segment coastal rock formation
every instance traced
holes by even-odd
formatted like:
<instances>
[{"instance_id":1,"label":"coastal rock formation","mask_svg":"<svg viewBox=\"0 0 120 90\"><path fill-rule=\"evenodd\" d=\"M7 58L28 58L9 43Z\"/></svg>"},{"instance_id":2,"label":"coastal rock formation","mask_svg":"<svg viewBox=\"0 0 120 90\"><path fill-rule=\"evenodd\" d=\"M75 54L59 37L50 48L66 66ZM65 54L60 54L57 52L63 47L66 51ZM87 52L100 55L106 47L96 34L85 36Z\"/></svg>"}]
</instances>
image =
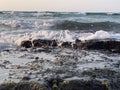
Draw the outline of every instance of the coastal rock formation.
<instances>
[{"instance_id":1,"label":"coastal rock formation","mask_svg":"<svg viewBox=\"0 0 120 90\"><path fill-rule=\"evenodd\" d=\"M109 40L89 40L82 42L81 40L77 39L76 39L74 43L72 42L62 42L61 47L68 48L80 49L84 49L87 50L85 49L90 50L104 50L116 53L120 53L120 41L111 40L107 39ZM36 39L38 40L33 40L32 42L28 40L29 41L22 41L21 43L21 47L29 48L34 47L44 47L42 48L49 47L55 47L59 46L57 41L55 40L50 40Z\"/></svg>"},{"instance_id":2,"label":"coastal rock formation","mask_svg":"<svg viewBox=\"0 0 120 90\"><path fill-rule=\"evenodd\" d=\"M21 82L17 83L12 82L10 83L1 84L0 86L0 90L48 90L46 87L41 84L40 84L36 82Z\"/></svg>"},{"instance_id":3,"label":"coastal rock formation","mask_svg":"<svg viewBox=\"0 0 120 90\"><path fill-rule=\"evenodd\" d=\"M104 40L106 41L102 40L104 41L100 40L89 40L91 41L86 41L83 46L85 48L89 50L89 49L94 50L106 50L112 52L120 53L120 41L106 40L108 41Z\"/></svg>"},{"instance_id":4,"label":"coastal rock formation","mask_svg":"<svg viewBox=\"0 0 120 90\"><path fill-rule=\"evenodd\" d=\"M51 90L109 90L109 86L108 88L107 83L97 80L94 79L93 81L92 79L90 80L77 79L73 79L71 78L67 80L55 79L51 79L48 81L48 85L53 89Z\"/></svg>"},{"instance_id":5,"label":"coastal rock formation","mask_svg":"<svg viewBox=\"0 0 120 90\"><path fill-rule=\"evenodd\" d=\"M107 86L108 85L102 84L103 83L97 80L83 81L85 80L81 81L83 80L71 80L69 81L67 82L69 83L65 83L67 84L63 86L65 87L60 90L109 90Z\"/></svg>"}]
</instances>

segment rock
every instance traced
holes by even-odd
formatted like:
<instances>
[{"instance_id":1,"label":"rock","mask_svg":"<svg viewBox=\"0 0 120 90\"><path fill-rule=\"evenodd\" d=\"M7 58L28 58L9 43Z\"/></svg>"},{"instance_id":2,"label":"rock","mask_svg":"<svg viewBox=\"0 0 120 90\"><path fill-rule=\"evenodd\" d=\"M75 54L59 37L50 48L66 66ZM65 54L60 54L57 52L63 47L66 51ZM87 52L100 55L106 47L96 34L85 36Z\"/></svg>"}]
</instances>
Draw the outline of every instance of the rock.
<instances>
[{"instance_id":1,"label":"rock","mask_svg":"<svg viewBox=\"0 0 120 90\"><path fill-rule=\"evenodd\" d=\"M105 79L117 78L118 77L119 78L120 73L117 72L113 70L107 69L97 69L93 70L90 70L82 72L82 75L85 76L89 76L93 78L94 74L96 78L107 78Z\"/></svg>"},{"instance_id":2,"label":"rock","mask_svg":"<svg viewBox=\"0 0 120 90\"><path fill-rule=\"evenodd\" d=\"M1 84L0 86L0 90L48 90L45 86L39 83L35 82L20 82L18 83L9 83Z\"/></svg>"},{"instance_id":3,"label":"rock","mask_svg":"<svg viewBox=\"0 0 120 90\"><path fill-rule=\"evenodd\" d=\"M46 87L41 84L40 84L36 82L20 82L22 83L18 83L14 88L14 90L48 90Z\"/></svg>"},{"instance_id":4,"label":"rock","mask_svg":"<svg viewBox=\"0 0 120 90\"><path fill-rule=\"evenodd\" d=\"M56 47L57 46L57 42L54 40L47 40L43 39L45 40L39 39L35 40L32 41L34 42L32 42L35 48L36 47L46 47L51 46Z\"/></svg>"},{"instance_id":5,"label":"rock","mask_svg":"<svg viewBox=\"0 0 120 90\"><path fill-rule=\"evenodd\" d=\"M120 53L120 41L110 40L111 39L101 40L88 40L84 42L80 41L82 40L76 39L74 45L73 42L63 42L61 45L61 47L68 48L80 49L95 50L104 50L115 53ZM45 48L52 47L57 47L58 45L56 40L47 40L43 39L45 40L41 39L35 39L37 40L33 40L32 42L28 40L29 41L22 41L21 46L27 48L31 48L33 43L33 47L36 47L34 48L39 47Z\"/></svg>"},{"instance_id":6,"label":"rock","mask_svg":"<svg viewBox=\"0 0 120 90\"><path fill-rule=\"evenodd\" d=\"M26 41L22 41L20 46L23 47L27 48L31 48L32 46L32 42L28 40Z\"/></svg>"},{"instance_id":7,"label":"rock","mask_svg":"<svg viewBox=\"0 0 120 90\"><path fill-rule=\"evenodd\" d=\"M69 42L63 42L61 46L65 48L72 48L72 45L71 44L73 43Z\"/></svg>"},{"instance_id":8,"label":"rock","mask_svg":"<svg viewBox=\"0 0 120 90\"><path fill-rule=\"evenodd\" d=\"M93 78L93 75L96 75L96 78L103 79L107 80L108 84L106 82L102 82L102 85L106 87L107 89L109 85L109 88L112 88L109 90L120 90L120 72L114 71L115 70L105 69L94 69L96 70L92 70L84 71L81 76L83 75L84 76L88 76Z\"/></svg>"},{"instance_id":9,"label":"rock","mask_svg":"<svg viewBox=\"0 0 120 90\"><path fill-rule=\"evenodd\" d=\"M105 87L107 86L104 86L100 81L94 80L96 81L92 80L87 81L81 80L69 80L71 81L67 81L69 82L65 84L67 85L63 85L65 86L60 90L107 90L109 89Z\"/></svg>"},{"instance_id":10,"label":"rock","mask_svg":"<svg viewBox=\"0 0 120 90\"><path fill-rule=\"evenodd\" d=\"M27 80L27 81L31 79L29 76L25 76L21 79L23 80Z\"/></svg>"},{"instance_id":11,"label":"rock","mask_svg":"<svg viewBox=\"0 0 120 90\"><path fill-rule=\"evenodd\" d=\"M38 60L39 58L40 57L35 57L35 60Z\"/></svg>"},{"instance_id":12,"label":"rock","mask_svg":"<svg viewBox=\"0 0 120 90\"><path fill-rule=\"evenodd\" d=\"M120 53L120 42L119 41L107 40L108 41L100 40L88 40L90 41L86 41L84 47L86 47L86 49L99 50L108 50L108 51Z\"/></svg>"},{"instance_id":13,"label":"rock","mask_svg":"<svg viewBox=\"0 0 120 90\"><path fill-rule=\"evenodd\" d=\"M13 89L16 85L16 83L12 82L10 83L5 83L0 85L0 90L15 90Z\"/></svg>"},{"instance_id":14,"label":"rock","mask_svg":"<svg viewBox=\"0 0 120 90\"><path fill-rule=\"evenodd\" d=\"M82 44L82 41L78 39L76 39L74 45L73 43L73 48L78 49L80 49Z\"/></svg>"},{"instance_id":15,"label":"rock","mask_svg":"<svg viewBox=\"0 0 120 90\"><path fill-rule=\"evenodd\" d=\"M38 40L33 40L33 42L32 42L34 47L42 47L43 46L42 41L41 39L36 39Z\"/></svg>"},{"instance_id":16,"label":"rock","mask_svg":"<svg viewBox=\"0 0 120 90\"><path fill-rule=\"evenodd\" d=\"M105 81L104 83L98 80L89 80L75 79L70 79L64 80L56 78L57 79L52 79L48 80L48 84L51 88L53 90L108 90L109 88L107 83Z\"/></svg>"},{"instance_id":17,"label":"rock","mask_svg":"<svg viewBox=\"0 0 120 90\"><path fill-rule=\"evenodd\" d=\"M57 47L58 45L57 46L57 41L56 40L52 40L51 45L49 46Z\"/></svg>"}]
</instances>

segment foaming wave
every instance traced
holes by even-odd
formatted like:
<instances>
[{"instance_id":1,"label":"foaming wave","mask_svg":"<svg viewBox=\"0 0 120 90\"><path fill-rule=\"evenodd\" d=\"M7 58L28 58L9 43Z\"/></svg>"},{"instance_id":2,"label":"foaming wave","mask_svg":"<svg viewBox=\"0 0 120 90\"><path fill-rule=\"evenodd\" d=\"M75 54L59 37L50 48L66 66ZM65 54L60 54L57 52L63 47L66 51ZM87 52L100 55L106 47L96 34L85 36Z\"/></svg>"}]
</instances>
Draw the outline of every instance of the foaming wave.
<instances>
[{"instance_id":1,"label":"foaming wave","mask_svg":"<svg viewBox=\"0 0 120 90\"><path fill-rule=\"evenodd\" d=\"M93 33L78 33L67 30L56 31L46 30L42 30L40 31L36 31L32 32L13 35L11 34L12 35L8 34L5 34L1 35L0 39L0 43L8 43L16 45L20 46L18 45L20 45L22 41L30 40L31 41L38 39L53 40L55 40L59 42L73 42L77 39L78 39L84 42L86 40L94 40L99 39L97 40L101 39L99 40L104 39L113 39L119 41L120 41L120 33L113 33L101 30L97 31Z\"/></svg>"},{"instance_id":2,"label":"foaming wave","mask_svg":"<svg viewBox=\"0 0 120 90\"><path fill-rule=\"evenodd\" d=\"M117 34L110 33L102 30L97 31L94 33L78 33L72 32L68 30L60 31L54 31L46 30L42 30L37 32L28 33L24 35L15 41L16 44L20 45L22 41L27 40L32 40L30 41L37 39L42 39L55 40L65 42L73 42L77 39L81 40L82 41L96 39L94 40L99 39L97 40L102 39L109 39L120 40L120 32L119 34L115 33Z\"/></svg>"}]
</instances>

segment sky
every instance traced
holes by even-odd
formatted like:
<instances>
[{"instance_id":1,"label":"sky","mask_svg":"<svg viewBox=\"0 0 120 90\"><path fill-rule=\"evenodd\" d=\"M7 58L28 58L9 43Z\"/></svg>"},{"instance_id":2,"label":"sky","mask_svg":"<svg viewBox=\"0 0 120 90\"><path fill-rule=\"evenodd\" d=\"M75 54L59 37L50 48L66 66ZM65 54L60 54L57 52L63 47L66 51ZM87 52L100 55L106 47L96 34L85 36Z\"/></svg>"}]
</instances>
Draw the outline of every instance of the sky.
<instances>
[{"instance_id":1,"label":"sky","mask_svg":"<svg viewBox=\"0 0 120 90\"><path fill-rule=\"evenodd\" d=\"M60 11L75 12L120 12L120 0L0 0L0 10L3 11Z\"/></svg>"}]
</instances>

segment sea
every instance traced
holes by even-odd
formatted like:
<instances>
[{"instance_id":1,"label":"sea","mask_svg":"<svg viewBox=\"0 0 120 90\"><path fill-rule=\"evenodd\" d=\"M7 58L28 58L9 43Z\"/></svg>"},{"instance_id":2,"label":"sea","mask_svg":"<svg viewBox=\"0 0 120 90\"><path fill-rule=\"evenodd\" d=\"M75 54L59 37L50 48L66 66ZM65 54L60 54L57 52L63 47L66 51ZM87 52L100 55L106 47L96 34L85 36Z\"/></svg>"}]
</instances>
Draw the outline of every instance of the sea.
<instances>
[{"instance_id":1,"label":"sea","mask_svg":"<svg viewBox=\"0 0 120 90\"><path fill-rule=\"evenodd\" d=\"M111 68L115 70L117 70L120 68L115 68L112 61L116 64L119 60L120 62L120 58L119 54L103 53L104 52L94 51L88 51L84 50L80 51L76 51L71 49L61 49L57 48L56 50L54 49L51 53L39 52L38 51L34 52L33 53L31 49L26 50L20 49L19 50L21 42L25 40L43 39L56 40L62 42L68 41L73 42L77 39L81 40L82 41L94 39L104 39L108 38L120 41L120 13L104 12L87 12L83 13L79 12L53 12L47 11L43 12L33 11L32 12L28 11L1 11L0 14L0 80L1 82L5 82L7 80L19 81L24 76L30 76L31 80L43 80L44 78L53 76L58 75L64 78L67 77L71 77L75 76L80 77L79 70L82 71L94 68ZM41 63L36 61L37 63L33 62L36 58L37 56L42 63L43 61L42 65ZM58 63L60 62L64 63L61 67ZM37 75L37 73L38 72L41 74ZM34 67L37 65L38 63L38 67ZM58 74L55 73L58 71ZM32 67L33 69L30 68Z\"/></svg>"}]
</instances>

